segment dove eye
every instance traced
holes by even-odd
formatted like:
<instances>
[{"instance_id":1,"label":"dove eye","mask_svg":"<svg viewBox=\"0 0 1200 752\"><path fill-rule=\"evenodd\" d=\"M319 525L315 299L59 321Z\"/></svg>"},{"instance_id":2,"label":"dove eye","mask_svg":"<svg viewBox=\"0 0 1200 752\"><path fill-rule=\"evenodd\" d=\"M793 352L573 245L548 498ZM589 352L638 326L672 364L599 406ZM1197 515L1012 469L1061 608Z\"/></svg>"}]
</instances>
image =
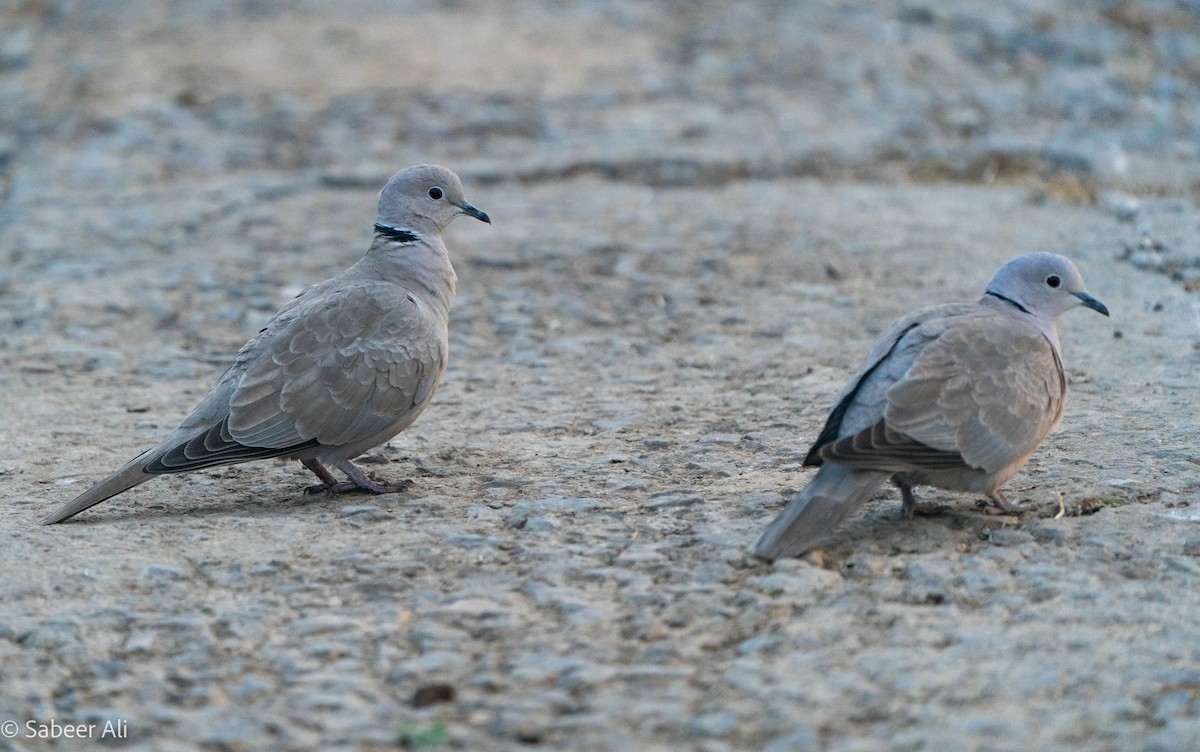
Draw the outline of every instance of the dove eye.
<instances>
[{"instance_id":1,"label":"dove eye","mask_svg":"<svg viewBox=\"0 0 1200 752\"><path fill-rule=\"evenodd\" d=\"M444 195L443 191L440 187L434 186L429 189L428 194L431 199L436 200L440 200Z\"/></svg>"},{"instance_id":2,"label":"dove eye","mask_svg":"<svg viewBox=\"0 0 1200 752\"><path fill-rule=\"evenodd\" d=\"M1061 278L1057 275L1050 275L1046 280L1047 285L1052 288L1058 288L1061 283Z\"/></svg>"}]
</instances>

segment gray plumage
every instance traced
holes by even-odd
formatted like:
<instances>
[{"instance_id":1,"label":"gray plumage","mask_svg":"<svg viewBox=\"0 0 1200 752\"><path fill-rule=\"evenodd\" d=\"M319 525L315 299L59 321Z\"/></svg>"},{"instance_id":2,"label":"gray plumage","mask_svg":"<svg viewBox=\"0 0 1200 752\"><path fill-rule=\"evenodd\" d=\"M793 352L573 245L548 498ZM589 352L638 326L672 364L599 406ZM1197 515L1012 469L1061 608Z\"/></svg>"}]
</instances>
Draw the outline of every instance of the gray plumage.
<instances>
[{"instance_id":1,"label":"gray plumage","mask_svg":"<svg viewBox=\"0 0 1200 752\"><path fill-rule=\"evenodd\" d=\"M1017 473L1062 416L1067 392L1056 327L1058 316L1080 304L1108 316L1106 307L1085 292L1081 274L1067 258L1050 253L1032 253L1012 259L995 274L982 299L974 304L948 304L918 310L897 321L879 340L843 392L803 464L820 469L751 546L750 553L768 559L803 554L827 538L835 526L891 478L901 490L905 514L910 517L918 507L911 486L922 485L985 494L1004 511L1020 511L999 489Z\"/></svg>"},{"instance_id":2,"label":"gray plumage","mask_svg":"<svg viewBox=\"0 0 1200 752\"><path fill-rule=\"evenodd\" d=\"M340 275L314 286L288 303L239 351L233 363L194 410L164 442L142 454L46 518L43 524L54 524L160 474L181 472L272 457L294 457L319 476L322 489L336 492L359 489L379 493L398 490L405 484L381 484L367 477L351 460L369 449L383 443L411 424L430 402L445 369L448 353L448 315L457 280L440 233L455 217L465 214L490 223L488 216L465 201L459 177L444 167L421 165L397 172L381 191L374 240L363 258ZM324 465L338 466L350 479L339 483Z\"/></svg>"}]
</instances>

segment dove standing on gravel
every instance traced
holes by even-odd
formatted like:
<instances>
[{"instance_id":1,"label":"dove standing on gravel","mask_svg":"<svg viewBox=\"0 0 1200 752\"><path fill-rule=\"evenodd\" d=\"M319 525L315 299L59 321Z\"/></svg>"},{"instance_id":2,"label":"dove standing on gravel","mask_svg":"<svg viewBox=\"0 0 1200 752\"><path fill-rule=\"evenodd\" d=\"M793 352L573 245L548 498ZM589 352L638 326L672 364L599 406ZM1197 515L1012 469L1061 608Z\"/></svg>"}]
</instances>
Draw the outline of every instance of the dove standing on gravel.
<instances>
[{"instance_id":1,"label":"dove standing on gravel","mask_svg":"<svg viewBox=\"0 0 1200 752\"><path fill-rule=\"evenodd\" d=\"M297 458L322 481L308 490L390 492L402 490L407 483L383 484L370 478L350 460L387 441L411 424L428 405L445 369L448 353L448 314L457 279L440 234L453 219L464 214L491 223L486 214L465 201L460 180L450 169L422 164L394 174L381 191L373 241L363 258L340 275L314 286L288 303L239 351L233 363L194 410L164 442L141 455L46 518L42 524L54 524L156 476L273 457ZM350 480L340 483L325 465L337 466Z\"/></svg>"},{"instance_id":2,"label":"dove standing on gravel","mask_svg":"<svg viewBox=\"0 0 1200 752\"><path fill-rule=\"evenodd\" d=\"M918 310L896 322L879 340L843 392L803 464L820 468L807 486L793 498L750 548L750 553L768 560L802 554L829 536L835 526L891 478L900 489L905 513L910 518L918 507L911 487L920 484L984 494L1003 511L1022 511L1004 497L999 488L1013 477L1062 417L1067 391L1056 326L1059 315L1080 305L1108 316L1107 307L1085 292L1081 274L1069 259L1051 253L1031 253L1014 258L999 269L979 303L941 305Z\"/></svg>"}]
</instances>

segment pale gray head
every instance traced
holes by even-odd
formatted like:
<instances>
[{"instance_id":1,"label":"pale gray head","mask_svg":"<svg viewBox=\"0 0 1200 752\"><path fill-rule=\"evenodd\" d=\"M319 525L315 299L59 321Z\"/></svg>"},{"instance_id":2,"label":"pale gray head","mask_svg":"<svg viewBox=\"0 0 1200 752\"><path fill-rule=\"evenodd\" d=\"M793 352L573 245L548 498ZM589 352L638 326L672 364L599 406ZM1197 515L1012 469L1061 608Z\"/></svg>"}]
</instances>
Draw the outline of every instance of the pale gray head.
<instances>
[{"instance_id":1,"label":"pale gray head","mask_svg":"<svg viewBox=\"0 0 1200 752\"><path fill-rule=\"evenodd\" d=\"M1016 257L1000 268L986 288L986 294L1007 302L1026 312L1051 320L1055 319L1069 309L1081 305L1109 316L1106 306L1086 292L1081 274L1070 260L1060 255L1038 251Z\"/></svg>"},{"instance_id":2,"label":"pale gray head","mask_svg":"<svg viewBox=\"0 0 1200 752\"><path fill-rule=\"evenodd\" d=\"M411 231L417 234L438 234L457 216L465 214L490 224L489 216L465 201L460 180L450 169L434 165L418 165L401 170L392 176L381 191L376 223L377 229L384 228L392 230Z\"/></svg>"}]
</instances>

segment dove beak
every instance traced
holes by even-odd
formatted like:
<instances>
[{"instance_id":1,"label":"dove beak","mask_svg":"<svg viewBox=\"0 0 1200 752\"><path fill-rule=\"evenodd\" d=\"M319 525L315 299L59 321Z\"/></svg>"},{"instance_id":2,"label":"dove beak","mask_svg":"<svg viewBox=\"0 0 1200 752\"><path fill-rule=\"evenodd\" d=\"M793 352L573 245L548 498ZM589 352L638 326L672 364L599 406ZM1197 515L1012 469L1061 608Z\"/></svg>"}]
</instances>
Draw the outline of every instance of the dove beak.
<instances>
[{"instance_id":1,"label":"dove beak","mask_svg":"<svg viewBox=\"0 0 1200 752\"><path fill-rule=\"evenodd\" d=\"M1085 292L1084 291L1070 293L1080 300L1083 305L1104 315L1109 317L1109 309L1101 302Z\"/></svg>"},{"instance_id":2,"label":"dove beak","mask_svg":"<svg viewBox=\"0 0 1200 752\"><path fill-rule=\"evenodd\" d=\"M455 204L461 211L462 213L475 218L486 223L491 223L490 217L484 212L465 201Z\"/></svg>"}]
</instances>

